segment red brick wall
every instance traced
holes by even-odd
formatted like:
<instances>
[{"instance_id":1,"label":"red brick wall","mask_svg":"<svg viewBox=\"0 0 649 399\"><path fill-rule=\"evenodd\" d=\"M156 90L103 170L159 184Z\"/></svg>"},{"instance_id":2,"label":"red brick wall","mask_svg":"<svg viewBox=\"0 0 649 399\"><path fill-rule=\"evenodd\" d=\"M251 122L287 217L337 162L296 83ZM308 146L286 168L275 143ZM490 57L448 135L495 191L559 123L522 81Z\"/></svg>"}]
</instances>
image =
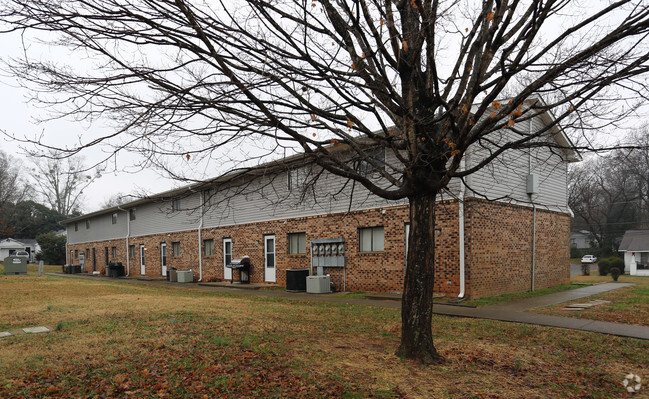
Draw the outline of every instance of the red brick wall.
<instances>
[{"instance_id":1,"label":"red brick wall","mask_svg":"<svg viewBox=\"0 0 649 399\"><path fill-rule=\"evenodd\" d=\"M529 291L532 283L532 256L533 212L532 208L508 204L475 200L466 202L467 213L465 234L467 282L469 295L473 298ZM535 285L535 289L544 288L569 281L569 239L570 217L564 214L537 209Z\"/></svg>"},{"instance_id":2,"label":"red brick wall","mask_svg":"<svg viewBox=\"0 0 649 399\"><path fill-rule=\"evenodd\" d=\"M264 235L276 235L276 283L284 287L287 268L310 268L310 253L309 242L314 239L344 237L346 247L346 269L334 268L325 269L339 290L345 286L347 291L402 292L405 258L405 224L409 218L407 205L339 214L289 219L202 230L202 240L214 239L214 255L203 257L203 281L218 281L223 279L223 238L230 238L233 243L233 259L248 255L251 259L251 283L264 283ZM531 208L470 199L465 202L465 247L467 295L473 297L491 296L503 293L527 291L531 285L532 212ZM569 215L537 210L536 289L569 281ZM198 232L194 230L167 234L131 237L130 244L135 246L137 257L130 259L130 276L140 276L139 244L146 245L146 276L161 276L160 243L167 243L167 266L181 270L194 269L195 279L199 279ZM436 258L435 292L456 296L459 292L458 201L440 202L437 211ZM384 226L385 248L383 252L363 253L359 251L358 228ZM69 245L68 251L97 248L97 270L104 271L104 247L117 247L118 257L109 261L122 262L126 267L126 254L125 240ZM288 255L288 233L306 232L306 253L302 255ZM181 242L181 256L176 258L172 254L172 242ZM86 270L92 270L91 259L86 262ZM233 271L233 278L238 281L238 271Z\"/></svg>"}]
</instances>

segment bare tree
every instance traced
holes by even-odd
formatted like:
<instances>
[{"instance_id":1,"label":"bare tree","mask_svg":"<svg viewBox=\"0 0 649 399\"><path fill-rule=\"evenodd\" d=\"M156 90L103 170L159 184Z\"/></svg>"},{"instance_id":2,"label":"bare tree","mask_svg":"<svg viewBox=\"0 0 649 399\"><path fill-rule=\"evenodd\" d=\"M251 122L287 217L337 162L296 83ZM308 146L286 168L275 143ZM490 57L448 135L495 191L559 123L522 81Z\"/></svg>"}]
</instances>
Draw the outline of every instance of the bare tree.
<instances>
[{"instance_id":1,"label":"bare tree","mask_svg":"<svg viewBox=\"0 0 649 399\"><path fill-rule=\"evenodd\" d=\"M440 360L431 337L435 202L452 178L464 178L512 150L548 146L561 150L549 133L557 122L568 128L598 128L614 122L633 110L647 93L649 7L641 0L594 3L588 10L566 0L405 1L349 0L253 0L204 2L184 0L82 0L61 2L49 0L3 0L0 12L6 31L58 32L53 41L97 61L75 68L35 59L14 60L10 70L41 90L39 100L64 106L62 113L80 118L105 117L122 123L110 136L82 143L79 147L112 141L116 149L134 149L156 164L167 155L206 156L216 161L226 152L253 147L265 149L263 154L247 152L258 159L277 157L277 151L298 149L325 171L353 180L385 200L409 199L411 227L402 308L402 339L397 355L430 363ZM525 122L550 110L556 117L543 129L530 133ZM486 146L485 156L464 168L459 165L469 146ZM390 151L392 163L385 165L372 157L374 146ZM343 151L368 166L363 168L339 154ZM621 108L612 100L622 98L627 101ZM503 139L504 128L512 132Z\"/></svg>"},{"instance_id":2,"label":"bare tree","mask_svg":"<svg viewBox=\"0 0 649 399\"><path fill-rule=\"evenodd\" d=\"M101 177L101 167L91 171L85 166L83 157L79 156L73 156L65 158L58 158L56 154L51 154L50 158L40 159L33 160L35 167L33 176L36 182L36 189L46 203L52 209L63 215L70 215L81 211L82 207L81 201L84 190L94 182L97 178Z\"/></svg>"},{"instance_id":3,"label":"bare tree","mask_svg":"<svg viewBox=\"0 0 649 399\"><path fill-rule=\"evenodd\" d=\"M15 204L22 201L29 188L29 183L25 176L21 175L21 162L0 150L0 209L4 208L8 203Z\"/></svg>"}]
</instances>

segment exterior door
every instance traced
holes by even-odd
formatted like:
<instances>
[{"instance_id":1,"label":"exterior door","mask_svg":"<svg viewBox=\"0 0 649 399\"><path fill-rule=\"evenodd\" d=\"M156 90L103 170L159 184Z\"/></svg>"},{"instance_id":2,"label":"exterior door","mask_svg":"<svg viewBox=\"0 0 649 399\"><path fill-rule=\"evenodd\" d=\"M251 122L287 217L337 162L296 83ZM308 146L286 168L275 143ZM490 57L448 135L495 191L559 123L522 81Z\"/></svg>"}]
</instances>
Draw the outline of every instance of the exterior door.
<instances>
[{"instance_id":1,"label":"exterior door","mask_svg":"<svg viewBox=\"0 0 649 399\"><path fill-rule=\"evenodd\" d=\"M265 279L266 282L276 282L276 260L275 253L276 255L275 244L275 235L269 236L264 236L264 263L265 271L264 269Z\"/></svg>"},{"instance_id":2,"label":"exterior door","mask_svg":"<svg viewBox=\"0 0 649 399\"><path fill-rule=\"evenodd\" d=\"M93 247L92 252L93 268L93 272L96 271L96 266L97 262L96 257L96 249L94 248Z\"/></svg>"},{"instance_id":3,"label":"exterior door","mask_svg":"<svg viewBox=\"0 0 649 399\"><path fill-rule=\"evenodd\" d=\"M85 254L82 250L80 253L79 251L79 263L81 267L82 270L85 270Z\"/></svg>"},{"instance_id":4,"label":"exterior door","mask_svg":"<svg viewBox=\"0 0 649 399\"><path fill-rule=\"evenodd\" d=\"M145 246L142 244L140 244L140 263L141 269L140 271L141 275L145 275L146 274L145 265Z\"/></svg>"},{"instance_id":5,"label":"exterior door","mask_svg":"<svg viewBox=\"0 0 649 399\"><path fill-rule=\"evenodd\" d=\"M167 248L166 243L161 243L160 247L161 251L161 270L162 276L166 276L167 274Z\"/></svg>"},{"instance_id":6,"label":"exterior door","mask_svg":"<svg viewBox=\"0 0 649 399\"><path fill-rule=\"evenodd\" d=\"M231 263L232 257L232 241L229 237L223 240L223 253L224 271L223 276L224 274L224 279L232 279L232 269L227 267L227 264Z\"/></svg>"}]
</instances>

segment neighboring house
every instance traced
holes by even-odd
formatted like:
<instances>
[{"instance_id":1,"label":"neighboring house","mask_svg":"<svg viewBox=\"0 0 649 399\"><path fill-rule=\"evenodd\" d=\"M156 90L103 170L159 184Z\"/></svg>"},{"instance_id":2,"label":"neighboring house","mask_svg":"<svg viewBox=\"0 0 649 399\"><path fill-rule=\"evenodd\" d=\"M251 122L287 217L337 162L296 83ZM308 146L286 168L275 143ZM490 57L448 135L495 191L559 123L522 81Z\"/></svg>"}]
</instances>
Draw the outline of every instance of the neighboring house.
<instances>
[{"instance_id":1,"label":"neighboring house","mask_svg":"<svg viewBox=\"0 0 649 399\"><path fill-rule=\"evenodd\" d=\"M593 248L592 241L592 233L586 230L581 230L577 232L570 232L570 244L571 248L580 249L586 249Z\"/></svg>"},{"instance_id":2,"label":"neighboring house","mask_svg":"<svg viewBox=\"0 0 649 399\"><path fill-rule=\"evenodd\" d=\"M304 156L297 155L242 173L229 173L212 180L188 186L67 220L67 257L70 264L83 264L86 271L104 271L108 262L122 262L131 276L165 276L168 268L193 269L199 281L227 281L238 278L238 272L224 266L232 259L248 255L251 261L250 282L286 284L286 269L312 268L313 273L328 273L338 289L350 291L402 292L409 225L409 208L407 200L391 202L374 196L361 186L324 172L311 190L303 191L303 184L320 171L315 167L304 166ZM436 279L434 290L448 295L479 297L540 289L569 281L569 255L570 213L567 195L567 164L581 159L575 152L543 148L506 152L494 162L464 180L452 180L445 195L440 198L436 222ZM322 253L312 250L313 239L343 239L344 247L321 248L327 257L332 248L345 258L344 268L311 258ZM487 149L478 146L466 154L466 168L471 167ZM529 129L543 129L552 116L548 113L530 120ZM569 146L569 139L556 127L551 133L561 146ZM508 130L502 130L493 140L507 140ZM392 157L381 150L375 157ZM325 263L327 267L312 266Z\"/></svg>"},{"instance_id":3,"label":"neighboring house","mask_svg":"<svg viewBox=\"0 0 649 399\"><path fill-rule=\"evenodd\" d=\"M35 239L16 239L9 238L0 240L0 261L4 260L5 257L13 255L18 251L26 251L30 254L29 261L33 261L35 258L35 254L40 251L40 247Z\"/></svg>"},{"instance_id":4,"label":"neighboring house","mask_svg":"<svg viewBox=\"0 0 649 399\"><path fill-rule=\"evenodd\" d=\"M625 269L625 273L632 275L649 276L649 230L628 230L625 233L620 244L618 251L624 253Z\"/></svg>"}]
</instances>

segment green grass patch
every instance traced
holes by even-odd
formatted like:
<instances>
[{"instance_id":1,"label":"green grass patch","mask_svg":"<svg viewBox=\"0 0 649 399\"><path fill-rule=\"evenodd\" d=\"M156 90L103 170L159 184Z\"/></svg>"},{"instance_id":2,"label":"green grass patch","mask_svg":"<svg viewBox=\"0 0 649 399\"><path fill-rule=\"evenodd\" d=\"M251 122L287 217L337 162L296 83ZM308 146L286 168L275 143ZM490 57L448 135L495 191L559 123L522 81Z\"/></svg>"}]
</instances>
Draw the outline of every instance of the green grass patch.
<instances>
[{"instance_id":1,"label":"green grass patch","mask_svg":"<svg viewBox=\"0 0 649 399\"><path fill-rule=\"evenodd\" d=\"M461 303L468 305L480 306L488 306L507 303L518 300L536 297L574 289L581 288L585 286L591 285L594 283L582 282L577 283L561 284L553 287L527 292L512 294L506 294L499 296L489 297L474 299L469 299Z\"/></svg>"}]
</instances>

